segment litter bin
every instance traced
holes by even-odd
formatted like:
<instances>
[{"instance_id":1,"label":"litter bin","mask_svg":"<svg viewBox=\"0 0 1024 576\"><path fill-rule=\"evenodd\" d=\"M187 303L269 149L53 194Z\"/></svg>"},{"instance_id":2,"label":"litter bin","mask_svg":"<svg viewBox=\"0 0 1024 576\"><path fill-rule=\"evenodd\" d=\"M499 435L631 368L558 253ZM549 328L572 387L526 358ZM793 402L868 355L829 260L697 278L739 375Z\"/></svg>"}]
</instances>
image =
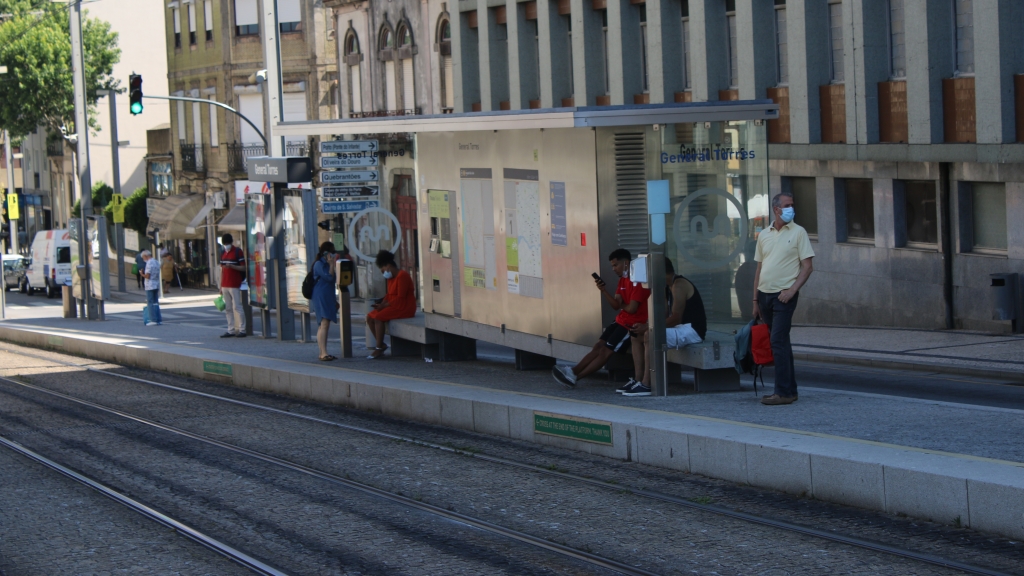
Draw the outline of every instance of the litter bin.
<instances>
[{"instance_id":1,"label":"litter bin","mask_svg":"<svg viewBox=\"0 0 1024 576\"><path fill-rule=\"evenodd\" d=\"M1019 273L999 273L990 275L991 279L991 286L994 291L994 297L993 320L1002 321L1011 321L1013 332L1018 333L1024 326L1019 317L1021 308L1019 286Z\"/></svg>"},{"instance_id":2,"label":"litter bin","mask_svg":"<svg viewBox=\"0 0 1024 576\"><path fill-rule=\"evenodd\" d=\"M62 285L63 315L64 318L77 318L77 306L74 298L72 294L72 287L67 285Z\"/></svg>"}]
</instances>

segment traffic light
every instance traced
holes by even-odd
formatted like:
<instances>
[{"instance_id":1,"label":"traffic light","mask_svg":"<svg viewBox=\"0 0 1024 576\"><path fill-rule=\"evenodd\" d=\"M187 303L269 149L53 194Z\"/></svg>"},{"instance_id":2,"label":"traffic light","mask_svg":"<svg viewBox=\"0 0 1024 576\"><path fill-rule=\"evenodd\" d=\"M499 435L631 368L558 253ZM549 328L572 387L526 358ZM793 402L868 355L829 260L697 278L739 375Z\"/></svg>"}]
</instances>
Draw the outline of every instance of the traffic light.
<instances>
[{"instance_id":1,"label":"traffic light","mask_svg":"<svg viewBox=\"0 0 1024 576\"><path fill-rule=\"evenodd\" d=\"M143 99L142 85L143 81L141 75L131 74L129 80L130 112L133 115L140 115L143 111L142 97Z\"/></svg>"},{"instance_id":2,"label":"traffic light","mask_svg":"<svg viewBox=\"0 0 1024 576\"><path fill-rule=\"evenodd\" d=\"M330 231L331 227L331 220L326 220L318 222L318 227L326 231Z\"/></svg>"}]
</instances>

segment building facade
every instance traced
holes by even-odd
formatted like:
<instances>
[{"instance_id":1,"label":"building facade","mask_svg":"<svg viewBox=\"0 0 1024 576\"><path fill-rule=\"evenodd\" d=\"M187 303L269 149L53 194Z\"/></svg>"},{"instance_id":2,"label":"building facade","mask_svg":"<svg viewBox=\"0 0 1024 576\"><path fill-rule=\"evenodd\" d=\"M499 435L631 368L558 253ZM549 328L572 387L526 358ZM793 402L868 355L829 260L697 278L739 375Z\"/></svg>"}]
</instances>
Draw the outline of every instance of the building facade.
<instances>
[{"instance_id":1,"label":"building facade","mask_svg":"<svg viewBox=\"0 0 1024 576\"><path fill-rule=\"evenodd\" d=\"M251 186L247 181L246 158L267 153L258 132L229 111L201 103L173 101L170 108L171 157L151 158L149 171L151 197L178 194L194 195L190 203L181 203L183 211L198 214L197 202L208 213L207 224L190 233L168 228L181 260L206 268L216 259L216 236L212 224L241 201L241 194ZM225 103L247 117L265 133L267 107L263 86L257 81L256 72L265 68L259 0L176 0L165 4L167 79L170 94ZM284 121L337 117L336 49L333 22L321 1L278 0L282 64ZM286 154L304 156L310 152L306 139L289 139Z\"/></svg>"},{"instance_id":2,"label":"building facade","mask_svg":"<svg viewBox=\"0 0 1024 576\"><path fill-rule=\"evenodd\" d=\"M768 123L771 195L786 190L794 194L798 221L812 235L816 272L802 293L796 321L808 323L1008 331L1011 323L993 319L994 296L989 274L1024 271L1024 210L1024 4L1011 0L540 0L525 1L463 0L450 4L431 0L418 12L425 21L409 21L431 34L428 87L435 103L432 112L492 110L727 100L773 100L780 106L780 119ZM360 85L362 98L381 98ZM363 22L352 17L354 30Z\"/></svg>"}]
</instances>

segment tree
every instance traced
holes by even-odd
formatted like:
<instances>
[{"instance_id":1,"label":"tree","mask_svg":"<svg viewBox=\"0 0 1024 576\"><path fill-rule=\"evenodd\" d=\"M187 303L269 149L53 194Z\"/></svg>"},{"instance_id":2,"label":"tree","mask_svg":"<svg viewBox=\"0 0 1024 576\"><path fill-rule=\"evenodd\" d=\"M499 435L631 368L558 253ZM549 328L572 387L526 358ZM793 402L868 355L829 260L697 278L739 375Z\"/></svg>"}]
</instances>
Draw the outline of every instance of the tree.
<instances>
[{"instance_id":1,"label":"tree","mask_svg":"<svg viewBox=\"0 0 1024 576\"><path fill-rule=\"evenodd\" d=\"M9 130L13 138L20 138L33 132L42 124L51 133L59 133L63 126L71 133L78 131L74 124L74 95L69 28L69 11L66 4L56 4L46 0L0 0L0 13L12 15L0 25L0 64L7 66L8 72L0 83L0 128ZM117 90L119 82L110 76L122 53L117 46L118 35L111 31L109 23L86 17L82 19L87 101L90 109L89 122L92 130L99 130L94 110L99 90Z\"/></svg>"},{"instance_id":2,"label":"tree","mask_svg":"<svg viewBox=\"0 0 1024 576\"><path fill-rule=\"evenodd\" d=\"M148 219L146 202L148 197L148 188L144 186L137 189L125 202L124 224L126 228L132 229L145 235L148 225Z\"/></svg>"},{"instance_id":3,"label":"tree","mask_svg":"<svg viewBox=\"0 0 1024 576\"><path fill-rule=\"evenodd\" d=\"M112 211L106 208L108 205L113 194L113 189L104 182L100 181L93 185L92 192L92 205L95 213L96 209L104 209L104 215L108 221L112 221ZM72 216L78 219L81 215L81 211L80 200L77 200L72 209Z\"/></svg>"}]
</instances>

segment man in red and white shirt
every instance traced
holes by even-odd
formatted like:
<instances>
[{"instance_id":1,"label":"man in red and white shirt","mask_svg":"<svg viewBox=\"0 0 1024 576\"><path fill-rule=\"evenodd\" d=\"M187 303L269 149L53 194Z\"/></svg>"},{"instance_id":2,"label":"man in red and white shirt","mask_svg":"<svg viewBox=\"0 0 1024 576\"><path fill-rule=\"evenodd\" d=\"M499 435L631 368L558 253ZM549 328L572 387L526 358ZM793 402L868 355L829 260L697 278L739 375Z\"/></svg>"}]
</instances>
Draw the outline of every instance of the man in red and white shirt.
<instances>
[{"instance_id":1,"label":"man in red and white shirt","mask_svg":"<svg viewBox=\"0 0 1024 576\"><path fill-rule=\"evenodd\" d=\"M556 365L552 372L555 379L567 387L574 388L577 381L600 370L614 353L628 348L631 336L631 331L635 325L647 323L648 317L647 301L651 292L640 284L632 282L628 276L628 269L631 258L630 251L620 248L610 253L609 260L613 270L620 279L614 294L608 291L605 282L599 278L595 278L595 284L601 291L604 298L614 310L619 311L614 322L608 326L592 349L577 365L572 368Z\"/></svg>"},{"instance_id":2,"label":"man in red and white shirt","mask_svg":"<svg viewBox=\"0 0 1024 576\"><path fill-rule=\"evenodd\" d=\"M237 337L246 337L246 331L244 317L242 310L241 292L240 288L245 278L245 259L243 251L239 247L233 246L233 238L231 234L223 234L221 242L224 248L220 259L221 271L221 294L225 304L225 311L227 319L227 332L220 337L224 338Z\"/></svg>"}]
</instances>

